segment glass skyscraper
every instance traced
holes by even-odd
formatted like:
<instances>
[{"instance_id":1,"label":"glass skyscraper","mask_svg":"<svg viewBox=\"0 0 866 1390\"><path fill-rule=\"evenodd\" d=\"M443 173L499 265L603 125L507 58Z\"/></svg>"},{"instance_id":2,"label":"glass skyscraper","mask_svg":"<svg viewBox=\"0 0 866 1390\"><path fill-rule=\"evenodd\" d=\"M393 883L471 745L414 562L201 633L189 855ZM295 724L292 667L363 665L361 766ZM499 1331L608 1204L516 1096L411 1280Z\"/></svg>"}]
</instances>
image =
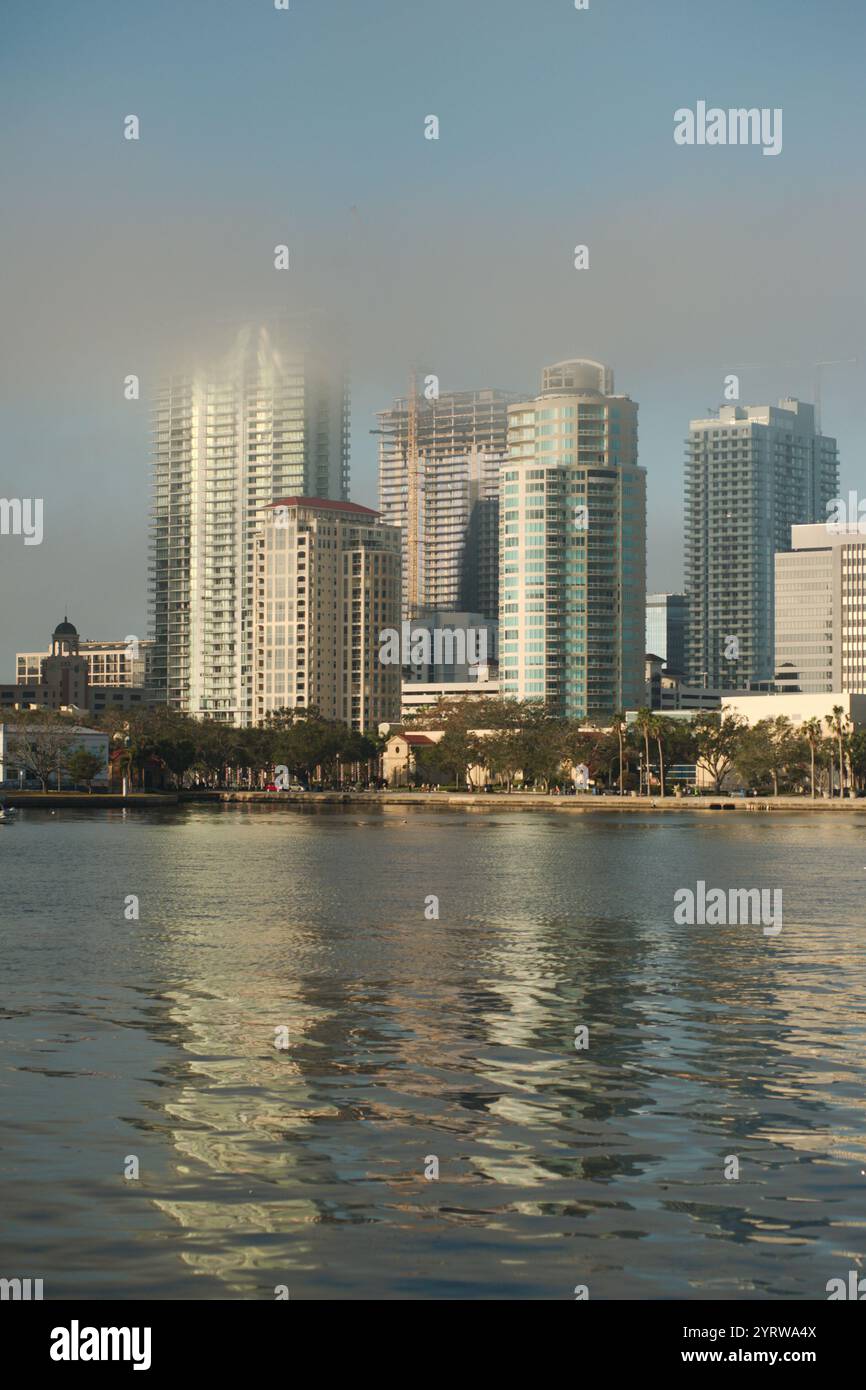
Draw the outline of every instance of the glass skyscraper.
<instances>
[{"instance_id":1,"label":"glass skyscraper","mask_svg":"<svg viewBox=\"0 0 866 1390\"><path fill-rule=\"evenodd\" d=\"M641 706L644 696L646 472L637 465L637 404L627 396L614 394L613 370L590 360L564 361L544 370L541 396L509 407L508 462L502 473L500 500L500 680L504 697L542 700L557 715L604 720L619 710Z\"/></svg>"},{"instance_id":2,"label":"glass skyscraper","mask_svg":"<svg viewBox=\"0 0 866 1390\"><path fill-rule=\"evenodd\" d=\"M683 674L685 667L685 641L687 601L684 593L656 593L647 595L646 608L646 634L645 641L646 653L658 656L671 673Z\"/></svg>"}]
</instances>

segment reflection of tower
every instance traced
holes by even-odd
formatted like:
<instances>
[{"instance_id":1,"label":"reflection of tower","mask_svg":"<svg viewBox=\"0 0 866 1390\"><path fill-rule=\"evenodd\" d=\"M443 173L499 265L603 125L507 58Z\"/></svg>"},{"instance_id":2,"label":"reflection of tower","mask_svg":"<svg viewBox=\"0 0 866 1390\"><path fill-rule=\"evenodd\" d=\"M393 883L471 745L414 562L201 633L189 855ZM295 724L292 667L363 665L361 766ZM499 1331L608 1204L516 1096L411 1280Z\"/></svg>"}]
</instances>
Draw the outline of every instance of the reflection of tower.
<instances>
[{"instance_id":1,"label":"reflection of tower","mask_svg":"<svg viewBox=\"0 0 866 1390\"><path fill-rule=\"evenodd\" d=\"M88 667L87 658L79 654L79 634L65 616L63 622L56 627L51 640L50 653L41 663L41 680L48 688L47 705L51 708L74 705L83 708L87 707Z\"/></svg>"}]
</instances>

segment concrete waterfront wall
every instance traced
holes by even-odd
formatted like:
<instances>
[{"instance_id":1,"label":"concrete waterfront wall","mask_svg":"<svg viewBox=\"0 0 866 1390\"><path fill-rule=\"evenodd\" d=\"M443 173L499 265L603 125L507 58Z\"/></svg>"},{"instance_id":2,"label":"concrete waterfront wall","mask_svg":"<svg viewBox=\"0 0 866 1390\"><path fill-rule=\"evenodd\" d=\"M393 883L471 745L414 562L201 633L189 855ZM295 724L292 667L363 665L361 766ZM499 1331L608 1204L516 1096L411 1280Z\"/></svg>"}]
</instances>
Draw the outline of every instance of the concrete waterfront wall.
<instances>
[{"instance_id":1,"label":"concrete waterfront wall","mask_svg":"<svg viewBox=\"0 0 866 1390\"><path fill-rule=\"evenodd\" d=\"M409 792L404 790L383 792L273 792L225 791L181 793L181 801L214 801L224 803L261 803L303 806L375 805L468 808L497 812L511 810L535 810L585 813L698 812L729 814L733 811L752 814L776 811L866 813L866 798L834 800L792 796L743 798L726 795L678 798L674 797L556 796L540 793L482 794L443 792Z\"/></svg>"}]
</instances>

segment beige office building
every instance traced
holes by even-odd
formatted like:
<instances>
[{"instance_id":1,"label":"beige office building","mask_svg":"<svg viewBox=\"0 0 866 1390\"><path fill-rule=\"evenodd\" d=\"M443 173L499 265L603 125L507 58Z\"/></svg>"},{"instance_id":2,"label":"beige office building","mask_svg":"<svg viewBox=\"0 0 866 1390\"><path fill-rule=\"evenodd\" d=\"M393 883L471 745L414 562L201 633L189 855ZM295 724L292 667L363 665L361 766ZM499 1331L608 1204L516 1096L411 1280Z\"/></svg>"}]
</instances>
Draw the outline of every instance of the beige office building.
<instances>
[{"instance_id":1,"label":"beige office building","mask_svg":"<svg viewBox=\"0 0 866 1390\"><path fill-rule=\"evenodd\" d=\"M866 693L866 534L859 533L856 522L851 529L830 523L792 526L791 531L791 551L775 554L775 648L777 689L812 693L843 692Z\"/></svg>"},{"instance_id":2,"label":"beige office building","mask_svg":"<svg viewBox=\"0 0 866 1390\"><path fill-rule=\"evenodd\" d=\"M132 636L123 640L107 641L79 639L78 654L86 661L89 685L104 687L144 687L150 685L151 654L154 642ZM41 678L42 662L53 653L49 651L16 653L16 681L20 684L38 682Z\"/></svg>"},{"instance_id":3,"label":"beige office building","mask_svg":"<svg viewBox=\"0 0 866 1390\"><path fill-rule=\"evenodd\" d=\"M359 730L375 730L379 722L397 720L400 710L401 665L380 662L381 633L400 628L401 572L399 530L381 523L378 512L351 502L289 496L263 509L254 545L255 622L253 656L253 721L259 723L271 712L283 708L315 711Z\"/></svg>"}]
</instances>

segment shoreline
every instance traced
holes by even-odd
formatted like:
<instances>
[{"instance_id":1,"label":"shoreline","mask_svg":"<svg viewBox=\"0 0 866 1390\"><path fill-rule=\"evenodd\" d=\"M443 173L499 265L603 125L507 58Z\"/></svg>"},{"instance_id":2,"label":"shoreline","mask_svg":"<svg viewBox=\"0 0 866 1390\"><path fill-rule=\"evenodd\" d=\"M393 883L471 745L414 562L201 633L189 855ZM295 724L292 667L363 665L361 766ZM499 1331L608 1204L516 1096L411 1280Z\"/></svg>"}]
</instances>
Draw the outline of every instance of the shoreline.
<instances>
[{"instance_id":1,"label":"shoreline","mask_svg":"<svg viewBox=\"0 0 866 1390\"><path fill-rule=\"evenodd\" d=\"M866 799L833 799L784 796L744 798L721 794L698 797L570 796L535 793L491 793L420 792L401 790L385 792L332 791L314 792L272 792L237 790L195 790L176 792L142 792L126 794L58 792L8 792L0 797L7 807L19 809L59 808L124 809L176 808L192 805L256 805L297 807L384 806L486 810L493 812L513 810L545 810L576 814L717 812L759 814L777 812L866 813Z\"/></svg>"},{"instance_id":2,"label":"shoreline","mask_svg":"<svg viewBox=\"0 0 866 1390\"><path fill-rule=\"evenodd\" d=\"M378 805L436 807L497 811L504 810L543 810L579 814L641 813L724 812L737 811L752 814L780 811L866 812L866 798L832 800L796 797L754 798L731 797L723 794L703 797L639 797L553 796L542 793L525 793L383 792L327 792L309 793L224 791L209 793L181 793L181 801L214 800L223 803L282 803L290 805Z\"/></svg>"}]
</instances>

